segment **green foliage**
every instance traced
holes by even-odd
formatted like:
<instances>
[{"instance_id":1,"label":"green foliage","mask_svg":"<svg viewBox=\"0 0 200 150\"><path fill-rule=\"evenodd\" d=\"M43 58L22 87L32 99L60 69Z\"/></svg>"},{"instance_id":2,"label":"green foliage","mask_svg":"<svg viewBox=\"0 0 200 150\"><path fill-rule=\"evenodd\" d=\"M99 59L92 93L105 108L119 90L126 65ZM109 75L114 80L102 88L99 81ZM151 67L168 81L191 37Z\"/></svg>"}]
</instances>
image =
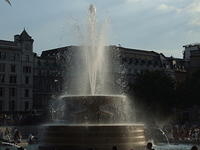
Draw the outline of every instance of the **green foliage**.
<instances>
[{"instance_id":1,"label":"green foliage","mask_svg":"<svg viewBox=\"0 0 200 150\"><path fill-rule=\"evenodd\" d=\"M146 71L139 74L137 74L134 82L130 87L130 93L132 93L136 98L135 103L139 106L146 110L148 113L152 113L152 115L159 114L161 115L166 114L170 114L170 107L173 106L174 102L175 86L175 81L168 75L165 72L161 71Z\"/></svg>"},{"instance_id":2,"label":"green foliage","mask_svg":"<svg viewBox=\"0 0 200 150\"><path fill-rule=\"evenodd\" d=\"M161 117L165 118L168 116L172 115L173 111L171 111L175 108L181 110L185 110L195 105L200 106L200 70L198 71L197 71L192 74L188 74L186 80L181 82L177 82L167 74L163 71L147 71L136 75L135 79L133 84L129 85L130 89L129 94L135 97L134 101L137 106L136 107L142 108L142 112L146 113L149 116L157 117Z\"/></svg>"},{"instance_id":3,"label":"green foliage","mask_svg":"<svg viewBox=\"0 0 200 150\"><path fill-rule=\"evenodd\" d=\"M174 87L175 83L173 79L163 71L148 71L141 73L136 76L135 82L133 85L134 90L136 95L137 96L141 98L148 98L149 101L152 101L157 100L163 102L163 100L168 100L172 95L174 91Z\"/></svg>"},{"instance_id":4,"label":"green foliage","mask_svg":"<svg viewBox=\"0 0 200 150\"><path fill-rule=\"evenodd\" d=\"M200 105L200 70L197 71L193 73L188 75L187 79L183 82L177 85L176 95L178 100L181 107L186 108L184 107L189 107L195 105Z\"/></svg>"}]
</instances>

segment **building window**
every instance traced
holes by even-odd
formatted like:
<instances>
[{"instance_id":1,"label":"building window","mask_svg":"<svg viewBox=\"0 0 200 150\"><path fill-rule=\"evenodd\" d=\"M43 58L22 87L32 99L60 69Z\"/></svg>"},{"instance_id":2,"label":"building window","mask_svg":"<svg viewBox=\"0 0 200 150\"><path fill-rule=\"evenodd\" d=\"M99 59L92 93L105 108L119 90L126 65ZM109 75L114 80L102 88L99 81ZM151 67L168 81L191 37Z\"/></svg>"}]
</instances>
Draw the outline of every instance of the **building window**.
<instances>
[{"instance_id":1,"label":"building window","mask_svg":"<svg viewBox=\"0 0 200 150\"><path fill-rule=\"evenodd\" d=\"M13 100L11 101L9 101L9 109L10 111L14 111L15 107L15 101Z\"/></svg>"},{"instance_id":2,"label":"building window","mask_svg":"<svg viewBox=\"0 0 200 150\"><path fill-rule=\"evenodd\" d=\"M136 58L134 62L134 63L136 66L139 62L140 61Z\"/></svg>"},{"instance_id":3,"label":"building window","mask_svg":"<svg viewBox=\"0 0 200 150\"><path fill-rule=\"evenodd\" d=\"M9 83L16 83L17 82L17 78L16 75L10 75L10 78Z\"/></svg>"},{"instance_id":4,"label":"building window","mask_svg":"<svg viewBox=\"0 0 200 150\"><path fill-rule=\"evenodd\" d=\"M12 64L11 65L11 72L16 72L16 65Z\"/></svg>"},{"instance_id":5,"label":"building window","mask_svg":"<svg viewBox=\"0 0 200 150\"><path fill-rule=\"evenodd\" d=\"M37 62L38 66L41 66L41 61L39 59Z\"/></svg>"},{"instance_id":6,"label":"building window","mask_svg":"<svg viewBox=\"0 0 200 150\"><path fill-rule=\"evenodd\" d=\"M0 101L0 111L3 111L3 101Z\"/></svg>"},{"instance_id":7,"label":"building window","mask_svg":"<svg viewBox=\"0 0 200 150\"><path fill-rule=\"evenodd\" d=\"M145 65L145 60L142 59L140 63L141 65Z\"/></svg>"},{"instance_id":8,"label":"building window","mask_svg":"<svg viewBox=\"0 0 200 150\"><path fill-rule=\"evenodd\" d=\"M30 55L26 55L26 61L29 62L30 61L29 56Z\"/></svg>"},{"instance_id":9,"label":"building window","mask_svg":"<svg viewBox=\"0 0 200 150\"><path fill-rule=\"evenodd\" d=\"M10 57L11 61L15 61L16 59L16 54L12 54Z\"/></svg>"},{"instance_id":10,"label":"building window","mask_svg":"<svg viewBox=\"0 0 200 150\"><path fill-rule=\"evenodd\" d=\"M5 74L0 74L0 83L4 83L5 81Z\"/></svg>"},{"instance_id":11,"label":"building window","mask_svg":"<svg viewBox=\"0 0 200 150\"><path fill-rule=\"evenodd\" d=\"M127 58L123 57L125 58L122 58L122 64L126 63L127 62Z\"/></svg>"},{"instance_id":12,"label":"building window","mask_svg":"<svg viewBox=\"0 0 200 150\"><path fill-rule=\"evenodd\" d=\"M24 66L23 68L23 72L26 73L31 73L31 67L29 66Z\"/></svg>"},{"instance_id":13,"label":"building window","mask_svg":"<svg viewBox=\"0 0 200 150\"><path fill-rule=\"evenodd\" d=\"M25 83L28 84L29 84L29 76L26 76L25 79Z\"/></svg>"},{"instance_id":14,"label":"building window","mask_svg":"<svg viewBox=\"0 0 200 150\"><path fill-rule=\"evenodd\" d=\"M29 110L29 102L27 100L24 105L25 105L25 111Z\"/></svg>"},{"instance_id":15,"label":"building window","mask_svg":"<svg viewBox=\"0 0 200 150\"><path fill-rule=\"evenodd\" d=\"M41 76L42 74L41 70L38 70L38 75Z\"/></svg>"},{"instance_id":16,"label":"building window","mask_svg":"<svg viewBox=\"0 0 200 150\"><path fill-rule=\"evenodd\" d=\"M0 64L0 72L5 72L5 64L1 63Z\"/></svg>"},{"instance_id":17,"label":"building window","mask_svg":"<svg viewBox=\"0 0 200 150\"><path fill-rule=\"evenodd\" d=\"M132 73L132 69L130 67L128 70L128 74L131 74Z\"/></svg>"},{"instance_id":18,"label":"building window","mask_svg":"<svg viewBox=\"0 0 200 150\"><path fill-rule=\"evenodd\" d=\"M0 59L1 59L5 60L6 58L6 52L0 52Z\"/></svg>"},{"instance_id":19,"label":"building window","mask_svg":"<svg viewBox=\"0 0 200 150\"><path fill-rule=\"evenodd\" d=\"M150 59L148 62L148 65L152 65L152 61Z\"/></svg>"},{"instance_id":20,"label":"building window","mask_svg":"<svg viewBox=\"0 0 200 150\"><path fill-rule=\"evenodd\" d=\"M159 64L158 61L154 61L154 67L155 67Z\"/></svg>"},{"instance_id":21,"label":"building window","mask_svg":"<svg viewBox=\"0 0 200 150\"><path fill-rule=\"evenodd\" d=\"M132 64L133 60L132 58L129 58L128 64Z\"/></svg>"},{"instance_id":22,"label":"building window","mask_svg":"<svg viewBox=\"0 0 200 150\"><path fill-rule=\"evenodd\" d=\"M9 96L11 97L15 97L16 95L16 89L14 88L9 88Z\"/></svg>"},{"instance_id":23,"label":"building window","mask_svg":"<svg viewBox=\"0 0 200 150\"><path fill-rule=\"evenodd\" d=\"M2 87L0 87L0 97L3 97L5 94L5 89Z\"/></svg>"},{"instance_id":24,"label":"building window","mask_svg":"<svg viewBox=\"0 0 200 150\"><path fill-rule=\"evenodd\" d=\"M27 89L25 89L24 97L29 97L29 90Z\"/></svg>"}]
</instances>

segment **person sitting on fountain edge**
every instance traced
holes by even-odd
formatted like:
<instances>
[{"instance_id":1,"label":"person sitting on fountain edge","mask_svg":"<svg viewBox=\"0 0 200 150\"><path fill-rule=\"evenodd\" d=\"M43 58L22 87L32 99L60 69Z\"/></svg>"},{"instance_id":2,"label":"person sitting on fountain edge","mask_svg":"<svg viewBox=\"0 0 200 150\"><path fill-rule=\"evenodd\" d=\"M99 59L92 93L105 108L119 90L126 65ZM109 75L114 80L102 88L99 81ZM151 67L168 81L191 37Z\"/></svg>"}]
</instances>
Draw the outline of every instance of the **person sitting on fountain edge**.
<instances>
[{"instance_id":1,"label":"person sitting on fountain edge","mask_svg":"<svg viewBox=\"0 0 200 150\"><path fill-rule=\"evenodd\" d=\"M191 150L198 150L197 146L193 145L195 146L192 146Z\"/></svg>"},{"instance_id":2,"label":"person sitting on fountain edge","mask_svg":"<svg viewBox=\"0 0 200 150\"><path fill-rule=\"evenodd\" d=\"M151 147L154 145L150 142L148 142L146 146L146 150L155 150Z\"/></svg>"}]
</instances>

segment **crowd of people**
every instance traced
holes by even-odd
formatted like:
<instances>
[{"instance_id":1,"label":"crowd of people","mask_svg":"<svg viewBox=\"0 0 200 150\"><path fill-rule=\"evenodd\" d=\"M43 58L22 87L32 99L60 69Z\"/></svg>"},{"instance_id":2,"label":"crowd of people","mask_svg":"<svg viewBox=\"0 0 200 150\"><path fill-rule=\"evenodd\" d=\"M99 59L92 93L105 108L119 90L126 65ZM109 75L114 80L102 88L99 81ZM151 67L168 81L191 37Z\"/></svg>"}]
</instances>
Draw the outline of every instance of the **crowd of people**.
<instances>
[{"instance_id":1,"label":"crowd of people","mask_svg":"<svg viewBox=\"0 0 200 150\"><path fill-rule=\"evenodd\" d=\"M19 144L25 142L29 144L34 144L38 142L37 136L36 138L33 134L31 134L25 139L27 140L23 139L24 140L26 141L22 141L22 136L21 132L16 128L11 128L5 127L7 128L0 128L0 144L6 145L10 145L16 147L17 149L18 150L25 150L22 146L18 146L21 145ZM6 148L6 150L9 150L9 148Z\"/></svg>"},{"instance_id":2,"label":"crowd of people","mask_svg":"<svg viewBox=\"0 0 200 150\"><path fill-rule=\"evenodd\" d=\"M20 131L16 128L13 129L9 128L1 128L0 131L0 140L4 142L9 142L16 143L16 144L21 142L22 137Z\"/></svg>"},{"instance_id":3,"label":"crowd of people","mask_svg":"<svg viewBox=\"0 0 200 150\"><path fill-rule=\"evenodd\" d=\"M156 143L163 143L182 144L199 144L200 142L200 125L190 124L174 124L170 123L172 124L166 124L163 126L162 127L156 124L151 124L145 128L145 136L147 140L152 140Z\"/></svg>"},{"instance_id":4,"label":"crowd of people","mask_svg":"<svg viewBox=\"0 0 200 150\"><path fill-rule=\"evenodd\" d=\"M166 134L169 139L170 142L177 143L192 143L190 144L200 143L200 126L196 126L192 125L194 126L184 125L176 125L172 126L165 126L163 129L163 130Z\"/></svg>"}]
</instances>

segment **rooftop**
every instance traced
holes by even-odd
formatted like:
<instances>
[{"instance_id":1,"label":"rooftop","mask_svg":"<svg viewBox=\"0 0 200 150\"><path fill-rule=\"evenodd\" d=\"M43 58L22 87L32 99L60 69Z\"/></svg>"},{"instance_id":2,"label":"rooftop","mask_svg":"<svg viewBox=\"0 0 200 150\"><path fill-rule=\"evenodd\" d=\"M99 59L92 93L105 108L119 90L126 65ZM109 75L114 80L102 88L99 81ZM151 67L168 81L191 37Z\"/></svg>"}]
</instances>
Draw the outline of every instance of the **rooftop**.
<instances>
[{"instance_id":1,"label":"rooftop","mask_svg":"<svg viewBox=\"0 0 200 150\"><path fill-rule=\"evenodd\" d=\"M186 48L189 47L200 46L200 43L192 43L190 44L185 45L182 47Z\"/></svg>"},{"instance_id":2,"label":"rooftop","mask_svg":"<svg viewBox=\"0 0 200 150\"><path fill-rule=\"evenodd\" d=\"M15 41L12 41L0 40L0 45L3 46L15 46L17 45L13 42Z\"/></svg>"}]
</instances>

